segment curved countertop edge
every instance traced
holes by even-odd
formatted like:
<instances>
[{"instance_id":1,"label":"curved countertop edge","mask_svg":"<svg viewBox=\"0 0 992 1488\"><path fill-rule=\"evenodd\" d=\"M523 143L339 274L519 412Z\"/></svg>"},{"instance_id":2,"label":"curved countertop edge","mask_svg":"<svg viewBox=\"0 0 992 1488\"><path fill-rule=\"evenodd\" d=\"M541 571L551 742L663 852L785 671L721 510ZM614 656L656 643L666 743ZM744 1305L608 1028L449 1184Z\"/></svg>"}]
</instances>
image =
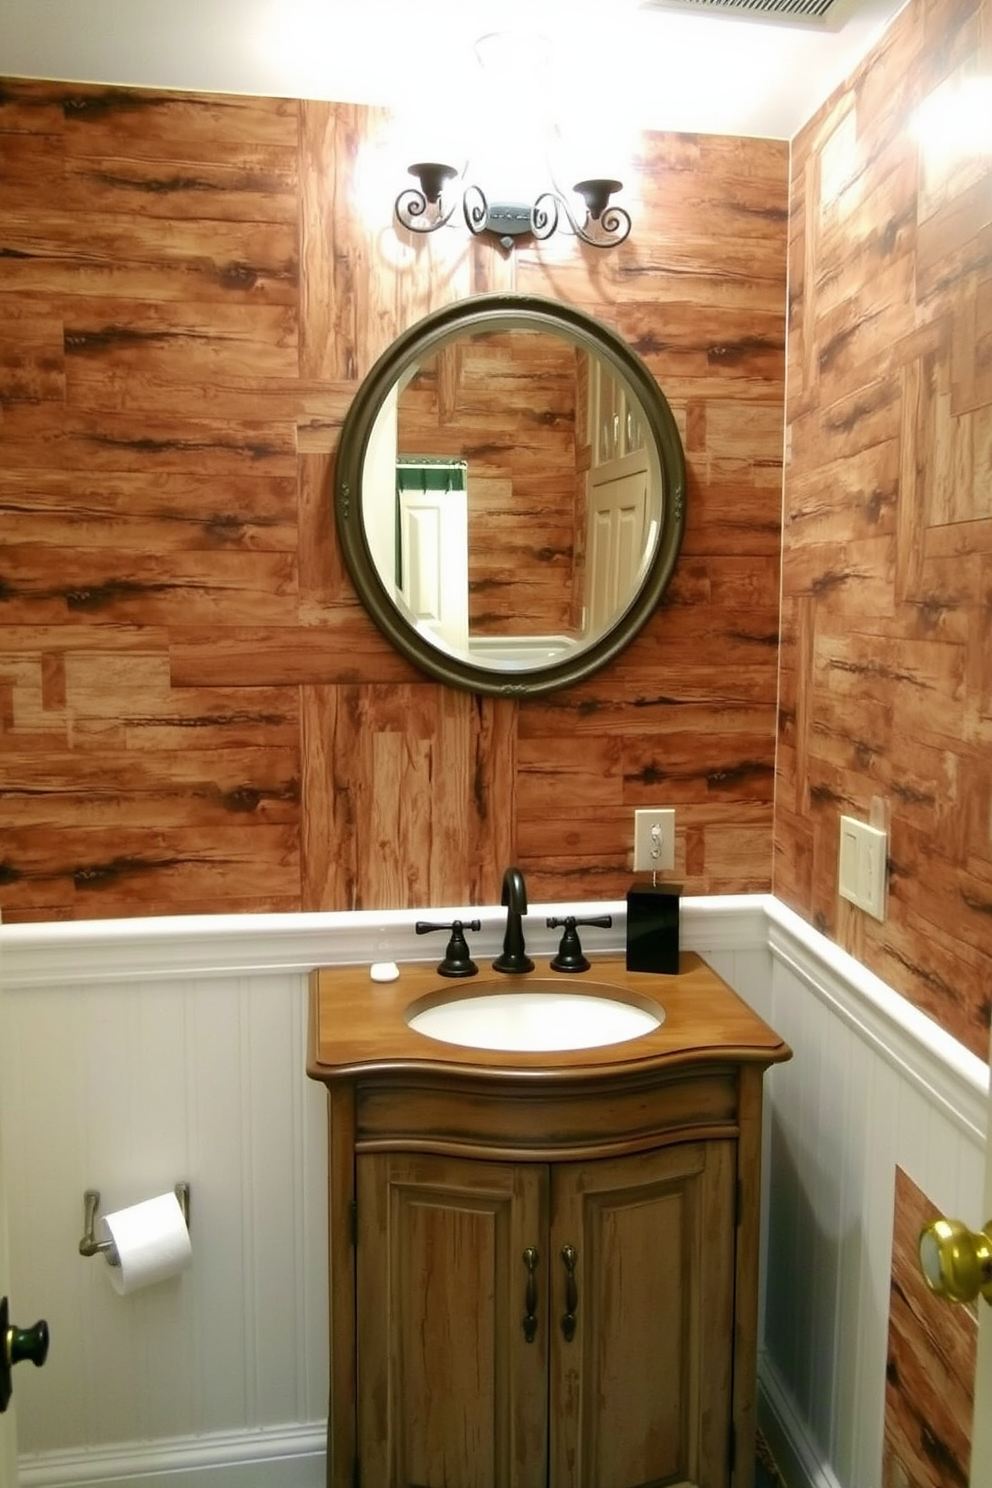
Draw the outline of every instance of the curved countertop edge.
<instances>
[{"instance_id":1,"label":"curved countertop edge","mask_svg":"<svg viewBox=\"0 0 992 1488\"><path fill-rule=\"evenodd\" d=\"M547 959L538 960L533 974L505 978L505 990L526 991L529 980L550 976L561 982L563 992L581 992L583 981L611 983L621 997L628 990L632 1001L655 1000L665 1009L665 1021L657 1028L625 1042L591 1048L533 1052L482 1049L441 1042L411 1029L406 1021L409 1008L431 994L447 992L450 997L470 996L487 975L448 981L438 976L435 962L405 963L393 983L371 983L367 965L316 969L312 974L307 1074L326 1085L345 1080L414 1080L418 1077L513 1082L526 1086L561 1086L645 1075L664 1069L757 1065L764 1067L791 1059L792 1049L694 952L683 952L679 975L628 972L621 954L592 955L590 972L570 975L551 973Z\"/></svg>"}]
</instances>

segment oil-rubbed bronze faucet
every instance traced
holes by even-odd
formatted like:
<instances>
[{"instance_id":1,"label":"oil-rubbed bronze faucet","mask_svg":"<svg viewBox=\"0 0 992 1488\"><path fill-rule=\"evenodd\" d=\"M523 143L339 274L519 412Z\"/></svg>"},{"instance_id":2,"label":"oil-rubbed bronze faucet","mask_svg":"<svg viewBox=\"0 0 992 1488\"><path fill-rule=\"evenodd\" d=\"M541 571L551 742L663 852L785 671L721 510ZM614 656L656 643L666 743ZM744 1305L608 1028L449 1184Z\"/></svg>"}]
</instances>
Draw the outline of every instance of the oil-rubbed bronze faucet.
<instances>
[{"instance_id":1,"label":"oil-rubbed bronze faucet","mask_svg":"<svg viewBox=\"0 0 992 1488\"><path fill-rule=\"evenodd\" d=\"M528 908L526 888L523 875L519 868L511 867L504 872L502 884L501 905L507 908L507 917L502 954L493 962L493 970L509 974L521 974L534 970L534 963L525 953L522 919Z\"/></svg>"}]
</instances>

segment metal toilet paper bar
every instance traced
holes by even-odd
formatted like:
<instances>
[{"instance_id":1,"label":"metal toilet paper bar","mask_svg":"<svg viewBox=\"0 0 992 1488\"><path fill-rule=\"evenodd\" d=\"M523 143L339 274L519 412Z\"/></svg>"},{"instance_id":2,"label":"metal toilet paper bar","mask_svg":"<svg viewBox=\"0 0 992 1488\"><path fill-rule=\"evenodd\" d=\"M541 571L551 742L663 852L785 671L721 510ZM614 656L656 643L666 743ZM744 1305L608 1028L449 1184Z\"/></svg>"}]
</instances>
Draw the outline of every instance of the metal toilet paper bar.
<instances>
[{"instance_id":1,"label":"metal toilet paper bar","mask_svg":"<svg viewBox=\"0 0 992 1488\"><path fill-rule=\"evenodd\" d=\"M84 1194L84 1234L79 1243L79 1253L84 1256L104 1255L108 1264L116 1266L120 1264L113 1239L97 1240L95 1236L95 1228L100 1198L100 1192L96 1190L87 1190ZM190 1186L188 1182L180 1182L175 1185L174 1191L188 1229L189 1226L190 1208Z\"/></svg>"}]
</instances>

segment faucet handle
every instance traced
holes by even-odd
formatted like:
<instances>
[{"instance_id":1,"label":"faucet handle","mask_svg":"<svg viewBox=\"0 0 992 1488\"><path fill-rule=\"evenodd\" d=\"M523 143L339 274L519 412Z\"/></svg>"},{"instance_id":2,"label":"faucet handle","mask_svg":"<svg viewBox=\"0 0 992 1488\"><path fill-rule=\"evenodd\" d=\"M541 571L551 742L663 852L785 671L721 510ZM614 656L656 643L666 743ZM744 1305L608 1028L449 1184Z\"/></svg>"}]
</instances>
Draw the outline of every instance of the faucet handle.
<instances>
[{"instance_id":1,"label":"faucet handle","mask_svg":"<svg viewBox=\"0 0 992 1488\"><path fill-rule=\"evenodd\" d=\"M571 916L547 919L547 928L564 927L557 955L550 963L550 969L561 972L578 972L590 969L590 962L582 951L577 929L578 925L608 928L612 927L612 914L581 919Z\"/></svg>"},{"instance_id":2,"label":"faucet handle","mask_svg":"<svg viewBox=\"0 0 992 1488\"><path fill-rule=\"evenodd\" d=\"M443 961L437 967L438 974L447 977L468 977L476 974L478 969L476 964L470 957L464 934L465 922L456 919L449 923L415 922L415 932L419 935L438 930L450 930L451 934ZM477 919L469 922L467 928L477 933L481 928L481 921Z\"/></svg>"}]
</instances>

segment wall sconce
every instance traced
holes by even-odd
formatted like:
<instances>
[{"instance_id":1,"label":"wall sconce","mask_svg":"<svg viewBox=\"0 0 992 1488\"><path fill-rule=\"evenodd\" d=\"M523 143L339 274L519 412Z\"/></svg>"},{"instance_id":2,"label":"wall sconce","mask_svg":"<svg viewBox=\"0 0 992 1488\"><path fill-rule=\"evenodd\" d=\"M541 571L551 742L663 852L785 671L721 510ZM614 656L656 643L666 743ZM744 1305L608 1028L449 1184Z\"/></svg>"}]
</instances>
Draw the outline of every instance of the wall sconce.
<instances>
[{"instance_id":1,"label":"wall sconce","mask_svg":"<svg viewBox=\"0 0 992 1488\"><path fill-rule=\"evenodd\" d=\"M458 128L469 136L468 162L462 171L443 160L452 153L448 142L440 146L441 160L422 160L407 168L417 184L401 191L395 201L395 219L411 232L427 234L451 224L459 210L469 231L475 236L492 235L507 254L521 236L544 242L562 228L598 250L615 247L627 240L632 226L629 213L610 199L623 188L621 181L604 177L581 179L569 193L561 189L548 152L561 149L548 101L563 89L562 70L552 68L552 46L547 36L526 28L490 32L476 40L474 50L480 71L471 79L460 76L466 91ZM442 139L447 142L452 110L446 111ZM598 156L603 146L599 129L591 147ZM570 75L567 99L574 103L574 81ZM533 164L545 157L544 178ZM495 183L487 196L479 179Z\"/></svg>"},{"instance_id":2,"label":"wall sconce","mask_svg":"<svg viewBox=\"0 0 992 1488\"><path fill-rule=\"evenodd\" d=\"M631 230L631 218L624 208L611 202L611 197L623 188L620 180L597 178L580 181L572 188L585 204L585 219L581 220L564 194L554 186L540 193L531 205L524 202L489 202L480 186L469 182L448 192L446 187L460 176L455 167L437 162L419 162L408 168L419 185L405 188L395 199L395 217L405 228L418 233L431 233L449 224L460 203L467 228L475 236L490 234L496 237L504 251L510 252L518 236L528 235L542 242L555 233L565 217L570 231L592 247L603 249L617 246L626 240Z\"/></svg>"}]
</instances>

